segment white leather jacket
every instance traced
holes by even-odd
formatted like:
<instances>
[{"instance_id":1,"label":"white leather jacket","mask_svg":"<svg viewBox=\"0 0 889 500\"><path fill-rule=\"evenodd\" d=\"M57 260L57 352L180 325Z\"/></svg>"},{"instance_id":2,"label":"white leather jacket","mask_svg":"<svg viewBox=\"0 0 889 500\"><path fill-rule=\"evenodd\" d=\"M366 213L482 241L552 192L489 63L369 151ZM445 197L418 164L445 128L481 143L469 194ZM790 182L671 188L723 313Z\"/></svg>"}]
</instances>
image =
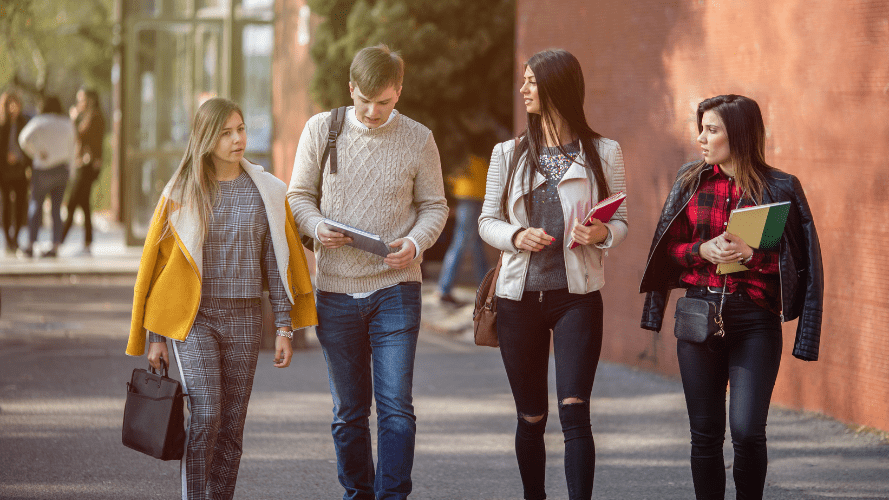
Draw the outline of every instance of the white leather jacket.
<instances>
[{"instance_id":1,"label":"white leather jacket","mask_svg":"<svg viewBox=\"0 0 889 500\"><path fill-rule=\"evenodd\" d=\"M483 240L503 252L503 260L496 286L496 296L518 301L522 297L530 260L530 252L518 250L513 243L513 236L519 231L530 226L523 199L529 192L523 182L512 182L508 200L509 213L506 217L500 210L501 195L507 183L506 177L515 147L515 141L511 140L499 144L494 148L487 176L486 193L479 225L479 232ZM618 246L628 235L626 199L606 226L610 234L602 244L579 246L570 251L567 247L574 220L583 217L598 198L597 187L583 167L584 156L582 152L559 181L558 190L565 222L564 255L569 293L584 294L601 289L604 284L604 258L608 249ZM601 137L596 146L603 163L605 176L612 193L627 190L622 153L618 142ZM531 190L547 181L542 174L536 172ZM524 178L525 160L521 159L515 175L517 180Z\"/></svg>"}]
</instances>

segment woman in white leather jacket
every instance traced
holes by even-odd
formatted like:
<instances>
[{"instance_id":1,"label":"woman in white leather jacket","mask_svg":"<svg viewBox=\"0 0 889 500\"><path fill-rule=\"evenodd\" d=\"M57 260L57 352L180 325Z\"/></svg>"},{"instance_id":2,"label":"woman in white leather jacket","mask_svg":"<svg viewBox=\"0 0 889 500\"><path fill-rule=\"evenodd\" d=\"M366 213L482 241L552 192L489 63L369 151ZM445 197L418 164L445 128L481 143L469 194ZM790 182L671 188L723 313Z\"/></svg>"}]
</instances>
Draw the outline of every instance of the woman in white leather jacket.
<instances>
[{"instance_id":1,"label":"woman in white leather jacket","mask_svg":"<svg viewBox=\"0 0 889 500\"><path fill-rule=\"evenodd\" d=\"M544 499L545 450L543 437L547 416L547 373L551 330L555 357L559 414L565 441L565 470L570 499L591 499L595 464L595 447L591 430L589 402L602 343L603 327L603 306L600 290L604 284L603 262L608 249L616 246L627 237L626 208L624 204L607 223L595 220L588 226L579 223L593 205L610 195L626 189L621 146L591 130L583 112L584 88L582 71L576 58L565 50L549 50L534 54L526 64L521 91L529 118L527 129L518 139L499 144L494 148L487 177L486 194L478 230L485 241L502 251L502 265L495 289L498 300L497 332L502 355L517 409L516 453L526 499ZM580 245L570 250L567 243L573 238Z\"/></svg>"}]
</instances>

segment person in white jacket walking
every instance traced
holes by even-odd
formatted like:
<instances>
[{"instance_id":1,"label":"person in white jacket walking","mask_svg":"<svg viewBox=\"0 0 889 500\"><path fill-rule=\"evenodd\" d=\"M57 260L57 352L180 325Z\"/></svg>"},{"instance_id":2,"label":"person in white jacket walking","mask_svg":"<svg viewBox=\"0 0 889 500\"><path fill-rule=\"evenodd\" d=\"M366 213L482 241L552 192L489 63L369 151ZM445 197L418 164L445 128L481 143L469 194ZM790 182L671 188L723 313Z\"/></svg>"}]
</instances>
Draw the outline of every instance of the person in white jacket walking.
<instances>
[{"instance_id":1,"label":"person in white jacket walking","mask_svg":"<svg viewBox=\"0 0 889 500\"><path fill-rule=\"evenodd\" d=\"M488 172L484 204L478 230L485 241L504 252L496 289L498 300L497 331L501 353L516 405L518 417L515 447L526 499L545 499L544 479L545 465L544 433L548 410L547 378L551 331L555 357L559 416L565 441L565 471L570 499L591 499L595 464L595 449L590 420L590 398L603 338L603 302L599 291L604 284L603 262L606 251L622 242L628 233L625 204L605 223L594 219L588 227L579 221L594 204L625 188L624 164L619 144L594 132L588 125L583 111L584 89L582 70L576 58L565 50L549 50L533 55L525 66L521 92L528 116L528 128L518 139L495 146ZM570 250L567 243L572 239L580 245Z\"/></svg>"},{"instance_id":2,"label":"person in white jacket walking","mask_svg":"<svg viewBox=\"0 0 889 500\"><path fill-rule=\"evenodd\" d=\"M74 124L64 112L58 97L49 96L44 99L41 113L28 122L19 135L19 143L23 152L32 158L31 196L28 209L29 242L23 253L30 258L34 255L34 244L37 240L42 218L42 204L47 195L51 198L52 232L52 248L42 256L49 257L57 257L63 229L60 211L71 168L75 157L75 139L76 135Z\"/></svg>"}]
</instances>

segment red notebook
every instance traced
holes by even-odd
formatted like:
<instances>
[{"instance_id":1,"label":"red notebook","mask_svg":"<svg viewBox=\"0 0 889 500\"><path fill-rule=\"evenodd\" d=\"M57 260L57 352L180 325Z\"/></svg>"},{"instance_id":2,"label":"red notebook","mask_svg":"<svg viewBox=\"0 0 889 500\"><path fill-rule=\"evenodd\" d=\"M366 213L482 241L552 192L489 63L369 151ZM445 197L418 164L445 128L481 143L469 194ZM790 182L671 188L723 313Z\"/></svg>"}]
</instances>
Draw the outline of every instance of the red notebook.
<instances>
[{"instance_id":1,"label":"red notebook","mask_svg":"<svg viewBox=\"0 0 889 500\"><path fill-rule=\"evenodd\" d=\"M586 226L590 226L592 217L602 222L606 222L610 220L626 198L626 193L621 191L603 200L591 208L590 210L582 220L582 224ZM568 243L568 248L573 249L580 245L575 242L571 237Z\"/></svg>"}]
</instances>

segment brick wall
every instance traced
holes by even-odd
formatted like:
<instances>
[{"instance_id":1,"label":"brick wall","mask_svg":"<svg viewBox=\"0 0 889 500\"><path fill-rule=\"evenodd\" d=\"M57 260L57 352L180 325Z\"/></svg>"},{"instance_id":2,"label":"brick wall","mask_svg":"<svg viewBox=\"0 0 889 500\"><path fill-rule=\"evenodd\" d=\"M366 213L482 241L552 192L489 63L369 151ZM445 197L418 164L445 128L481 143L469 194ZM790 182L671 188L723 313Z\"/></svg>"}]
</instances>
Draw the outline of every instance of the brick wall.
<instances>
[{"instance_id":1,"label":"brick wall","mask_svg":"<svg viewBox=\"0 0 889 500\"><path fill-rule=\"evenodd\" d=\"M756 99L762 108L768 132L767 162L800 178L812 208L823 250L826 290L820 361L808 364L790 356L797 321L784 325L784 357L773 401L785 406L817 411L845 421L889 431L889 255L883 248L889 233L889 1L841 0L818 2L799 0L694 0L684 1L638 0L563 1L518 0L516 53L519 63L540 49L562 46L576 55L584 68L587 88L586 114L594 130L621 143L628 171L630 237L607 258L605 358L668 374L678 374L671 320L667 319L660 335L639 329L642 299L638 287L657 217L680 164L697 158L695 108L704 97L737 92ZM517 130L524 127L524 109L516 98ZM675 293L666 317L672 318Z\"/></svg>"}]
</instances>

